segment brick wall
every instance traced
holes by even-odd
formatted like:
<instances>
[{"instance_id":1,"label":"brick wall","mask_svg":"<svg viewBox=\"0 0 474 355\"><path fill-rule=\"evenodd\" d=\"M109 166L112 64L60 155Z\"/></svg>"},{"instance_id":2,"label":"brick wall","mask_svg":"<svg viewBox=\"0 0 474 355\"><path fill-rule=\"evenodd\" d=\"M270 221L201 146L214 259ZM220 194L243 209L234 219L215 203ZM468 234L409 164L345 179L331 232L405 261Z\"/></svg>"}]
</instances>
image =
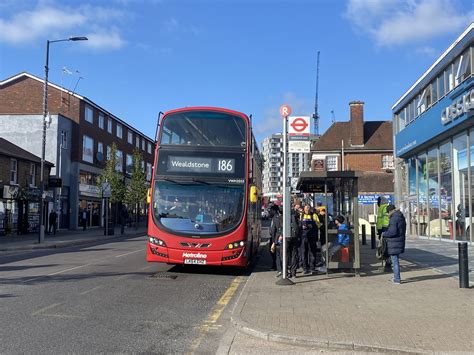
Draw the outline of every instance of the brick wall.
<instances>
[{"instance_id":1,"label":"brick wall","mask_svg":"<svg viewBox=\"0 0 474 355\"><path fill-rule=\"evenodd\" d=\"M23 77L4 85L0 90L0 114L43 114L43 83L28 77ZM49 85L48 94L48 112L51 114L61 114L76 122L79 122L80 112L80 100L72 95L63 92Z\"/></svg>"},{"instance_id":2,"label":"brick wall","mask_svg":"<svg viewBox=\"0 0 474 355\"><path fill-rule=\"evenodd\" d=\"M391 155L391 152L386 154L378 153L345 153L345 157L344 157L346 169L348 166L350 170L382 172L382 155Z\"/></svg>"},{"instance_id":3,"label":"brick wall","mask_svg":"<svg viewBox=\"0 0 474 355\"><path fill-rule=\"evenodd\" d=\"M28 187L27 181L29 181L30 167L31 161L24 160L13 157L13 159L17 159L17 184L23 187ZM11 160L12 158L11 156L0 155L0 185L10 185ZM35 180L35 186L39 188L40 186L40 172L41 166L40 162L35 162L36 167ZM45 165L44 180L46 185L47 185L50 168L48 165ZM3 190L1 193L3 194Z\"/></svg>"}]
</instances>

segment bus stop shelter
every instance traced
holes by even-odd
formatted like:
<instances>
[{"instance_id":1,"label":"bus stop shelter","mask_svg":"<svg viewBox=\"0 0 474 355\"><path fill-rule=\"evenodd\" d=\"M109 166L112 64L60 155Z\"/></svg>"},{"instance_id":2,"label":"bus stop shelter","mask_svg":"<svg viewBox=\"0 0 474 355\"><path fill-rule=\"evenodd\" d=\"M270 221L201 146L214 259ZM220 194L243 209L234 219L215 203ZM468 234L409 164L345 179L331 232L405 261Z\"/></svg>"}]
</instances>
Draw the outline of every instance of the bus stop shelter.
<instances>
[{"instance_id":1,"label":"bus stop shelter","mask_svg":"<svg viewBox=\"0 0 474 355\"><path fill-rule=\"evenodd\" d=\"M308 171L301 173L296 188L302 193L306 193L314 194L315 198L312 200L318 200L326 210L326 216L320 240L327 246L322 249L325 254L326 266L326 270L351 269L357 275L359 274L360 264L360 251L358 213L358 179L362 173L355 171ZM349 244L342 248L332 255L330 255L331 246L337 245L338 234L349 234ZM349 228L347 231L338 231L337 227L334 222L335 218L340 215L345 218L345 222Z\"/></svg>"}]
</instances>

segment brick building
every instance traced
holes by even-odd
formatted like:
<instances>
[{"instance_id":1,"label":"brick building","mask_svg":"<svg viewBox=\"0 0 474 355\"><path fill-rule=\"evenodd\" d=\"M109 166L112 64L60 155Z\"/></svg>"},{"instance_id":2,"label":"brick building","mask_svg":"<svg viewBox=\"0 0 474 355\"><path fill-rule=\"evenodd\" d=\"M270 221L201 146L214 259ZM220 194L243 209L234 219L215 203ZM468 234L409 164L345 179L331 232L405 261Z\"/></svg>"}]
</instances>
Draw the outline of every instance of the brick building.
<instances>
[{"instance_id":1,"label":"brick building","mask_svg":"<svg viewBox=\"0 0 474 355\"><path fill-rule=\"evenodd\" d=\"M47 207L46 212L57 206L60 228L77 228L79 219L79 209L88 208L88 226L101 226L103 223L101 218L103 207L97 184L97 179L105 165L107 155L113 142L117 145L120 168L125 178L131 173L133 150L138 149L144 160L143 168L147 171L147 178L151 180L151 175L155 144L154 139L150 138L86 97L72 92L50 82L48 88L48 106L49 114L46 144L46 159L55 163L50 175L62 179L62 187L54 189L54 194ZM23 72L0 82L0 136L5 138L33 154L41 156L43 109L43 92L44 80L28 73Z\"/></svg>"},{"instance_id":2,"label":"brick building","mask_svg":"<svg viewBox=\"0 0 474 355\"><path fill-rule=\"evenodd\" d=\"M364 122L364 103L360 101L349 102L350 110L350 122L335 122L312 146L311 167L313 171L326 171L349 170L362 171L362 176L359 180L359 203L372 207L374 200L380 195L393 195L394 187L393 140L392 121L370 121ZM368 209L365 214L372 212Z\"/></svg>"},{"instance_id":3,"label":"brick building","mask_svg":"<svg viewBox=\"0 0 474 355\"><path fill-rule=\"evenodd\" d=\"M8 231L21 233L34 232L38 232L39 222L39 205L40 189L39 191L41 164L41 159L34 155L6 140L0 137L0 235L4 234ZM46 161L45 164L44 179L47 180L53 164Z\"/></svg>"}]
</instances>

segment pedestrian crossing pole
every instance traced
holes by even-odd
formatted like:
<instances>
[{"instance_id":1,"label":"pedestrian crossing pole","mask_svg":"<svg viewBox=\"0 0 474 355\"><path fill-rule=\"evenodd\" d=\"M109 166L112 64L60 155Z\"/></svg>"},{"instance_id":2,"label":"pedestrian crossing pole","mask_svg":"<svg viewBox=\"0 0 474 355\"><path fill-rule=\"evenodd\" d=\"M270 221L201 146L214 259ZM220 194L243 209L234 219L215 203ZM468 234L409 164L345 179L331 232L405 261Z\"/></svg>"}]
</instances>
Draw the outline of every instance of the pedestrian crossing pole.
<instances>
[{"instance_id":1,"label":"pedestrian crossing pole","mask_svg":"<svg viewBox=\"0 0 474 355\"><path fill-rule=\"evenodd\" d=\"M288 117L291 113L291 107L288 105L282 105L280 108L280 113L283 119L283 135L282 139L283 145L283 187L282 185L283 193L283 239L280 251L282 255L282 278L275 283L278 285L292 285L295 283L287 278L287 271L288 267L287 262L287 240L289 236L291 227L290 212L290 197L288 179L288 140L287 133Z\"/></svg>"}]
</instances>

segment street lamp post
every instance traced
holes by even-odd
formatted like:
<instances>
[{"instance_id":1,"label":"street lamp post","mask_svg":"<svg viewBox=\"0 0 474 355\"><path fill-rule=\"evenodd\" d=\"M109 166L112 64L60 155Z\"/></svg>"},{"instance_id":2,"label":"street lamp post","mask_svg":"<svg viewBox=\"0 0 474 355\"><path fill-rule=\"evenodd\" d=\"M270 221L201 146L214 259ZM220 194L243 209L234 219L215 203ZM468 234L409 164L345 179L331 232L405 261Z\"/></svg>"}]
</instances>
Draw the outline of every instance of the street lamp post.
<instances>
[{"instance_id":1,"label":"street lamp post","mask_svg":"<svg viewBox=\"0 0 474 355\"><path fill-rule=\"evenodd\" d=\"M45 159L46 137L46 129L48 110L48 83L49 61L49 47L50 43L69 41L79 41L88 40L88 37L70 37L66 39L54 40L47 40L46 47L45 77L44 86L43 109L43 119L42 142L42 147L40 177L40 219L39 238L38 242L41 243L44 239L44 221L43 217L44 201L45 198L44 193L44 169Z\"/></svg>"}]
</instances>

